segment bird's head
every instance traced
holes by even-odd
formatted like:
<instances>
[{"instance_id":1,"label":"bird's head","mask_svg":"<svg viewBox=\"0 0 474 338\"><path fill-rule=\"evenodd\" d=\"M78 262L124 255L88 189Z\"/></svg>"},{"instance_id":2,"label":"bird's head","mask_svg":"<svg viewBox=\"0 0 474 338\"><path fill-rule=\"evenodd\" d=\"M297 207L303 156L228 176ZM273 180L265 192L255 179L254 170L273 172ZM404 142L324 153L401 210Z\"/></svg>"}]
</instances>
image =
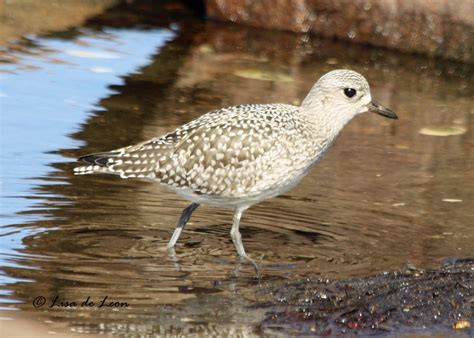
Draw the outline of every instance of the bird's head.
<instances>
[{"instance_id":1,"label":"bird's head","mask_svg":"<svg viewBox=\"0 0 474 338\"><path fill-rule=\"evenodd\" d=\"M318 110L325 114L331 114L333 118L338 118L332 114L342 114L348 120L359 114L367 112L372 112L388 118L397 119L397 115L389 109L384 107L372 100L369 84L365 78L360 74L350 70L341 69L331 71L322 76L315 84L300 106L309 110Z\"/></svg>"}]
</instances>

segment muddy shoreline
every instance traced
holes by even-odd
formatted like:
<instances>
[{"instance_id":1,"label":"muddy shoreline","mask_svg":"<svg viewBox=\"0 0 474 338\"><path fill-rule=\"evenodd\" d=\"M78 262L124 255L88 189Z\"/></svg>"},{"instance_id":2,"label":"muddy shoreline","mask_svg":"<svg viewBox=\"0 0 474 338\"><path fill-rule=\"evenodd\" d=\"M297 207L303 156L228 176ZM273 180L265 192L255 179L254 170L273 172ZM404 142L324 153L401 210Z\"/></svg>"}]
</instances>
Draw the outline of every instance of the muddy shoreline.
<instances>
[{"instance_id":1,"label":"muddy shoreline","mask_svg":"<svg viewBox=\"0 0 474 338\"><path fill-rule=\"evenodd\" d=\"M400 271L383 273L368 277L334 280L319 278L308 278L297 281L289 281L261 289L268 299L254 307L269 311L259 327L262 333L283 333L295 335L335 335L346 334L369 335L385 335L407 333L434 333L447 334L462 333L472 337L472 309L474 302L474 258L470 258L447 262L438 269L424 270L411 267Z\"/></svg>"}]
</instances>

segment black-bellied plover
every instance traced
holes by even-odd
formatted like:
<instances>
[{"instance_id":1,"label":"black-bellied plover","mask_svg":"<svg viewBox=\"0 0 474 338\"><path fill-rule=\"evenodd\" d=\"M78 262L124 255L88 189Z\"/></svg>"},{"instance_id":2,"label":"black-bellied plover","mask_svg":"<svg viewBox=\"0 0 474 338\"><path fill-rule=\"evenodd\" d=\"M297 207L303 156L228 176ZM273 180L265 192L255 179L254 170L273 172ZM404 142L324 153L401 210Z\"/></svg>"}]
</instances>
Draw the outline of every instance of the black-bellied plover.
<instances>
[{"instance_id":1,"label":"black-bellied plover","mask_svg":"<svg viewBox=\"0 0 474 338\"><path fill-rule=\"evenodd\" d=\"M106 173L117 174L124 178L147 178L161 183L192 203L184 209L167 248L173 250L184 227L194 210L201 204L230 208L235 210L230 234L238 254L241 258L247 258L239 229L240 218L245 210L258 202L284 193L296 185L323 156L343 128L354 116L366 112L373 112L389 118L396 119L395 113L372 100L369 85L363 76L351 70L334 70L321 77L314 85L300 106L284 104L248 104L214 110L163 136L112 151L81 156L79 160L88 164L74 169L76 174Z\"/></svg>"}]
</instances>

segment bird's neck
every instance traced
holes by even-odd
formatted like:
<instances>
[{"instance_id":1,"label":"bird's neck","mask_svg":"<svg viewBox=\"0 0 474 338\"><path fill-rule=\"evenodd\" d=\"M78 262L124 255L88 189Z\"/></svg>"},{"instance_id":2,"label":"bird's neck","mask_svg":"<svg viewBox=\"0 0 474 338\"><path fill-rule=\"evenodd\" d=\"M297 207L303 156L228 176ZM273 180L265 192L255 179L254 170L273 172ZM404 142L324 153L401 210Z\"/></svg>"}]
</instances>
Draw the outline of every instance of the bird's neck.
<instances>
[{"instance_id":1,"label":"bird's neck","mask_svg":"<svg viewBox=\"0 0 474 338\"><path fill-rule=\"evenodd\" d=\"M334 111L327 111L325 107L318 108L313 106L309 107L305 107L302 105L299 110L299 114L301 114L301 118L304 122L304 127L301 128L302 132L302 136L306 139L310 153L309 158L312 166L320 160L331 146L343 128L350 119L334 118Z\"/></svg>"},{"instance_id":2,"label":"bird's neck","mask_svg":"<svg viewBox=\"0 0 474 338\"><path fill-rule=\"evenodd\" d=\"M341 131L348 122L352 119L352 115L339 110L337 107L327 107L324 102L312 101L308 105L305 99L300 107L300 111L307 123L309 127L315 135L319 135L328 139L334 139Z\"/></svg>"}]
</instances>

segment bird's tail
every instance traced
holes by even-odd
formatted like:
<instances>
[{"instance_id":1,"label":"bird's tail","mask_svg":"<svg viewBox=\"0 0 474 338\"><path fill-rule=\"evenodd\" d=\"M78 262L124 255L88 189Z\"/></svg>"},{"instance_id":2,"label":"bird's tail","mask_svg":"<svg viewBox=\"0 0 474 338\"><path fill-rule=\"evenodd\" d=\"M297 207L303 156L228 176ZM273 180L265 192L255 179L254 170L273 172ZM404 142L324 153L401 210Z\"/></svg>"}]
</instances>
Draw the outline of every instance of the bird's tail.
<instances>
[{"instance_id":1,"label":"bird's tail","mask_svg":"<svg viewBox=\"0 0 474 338\"><path fill-rule=\"evenodd\" d=\"M100 153L95 153L82 156L78 158L78 162L82 162L87 164L73 169L76 175L82 175L96 173L116 173L111 166L111 165L115 164L115 157L119 156L119 152L104 152Z\"/></svg>"}]
</instances>

